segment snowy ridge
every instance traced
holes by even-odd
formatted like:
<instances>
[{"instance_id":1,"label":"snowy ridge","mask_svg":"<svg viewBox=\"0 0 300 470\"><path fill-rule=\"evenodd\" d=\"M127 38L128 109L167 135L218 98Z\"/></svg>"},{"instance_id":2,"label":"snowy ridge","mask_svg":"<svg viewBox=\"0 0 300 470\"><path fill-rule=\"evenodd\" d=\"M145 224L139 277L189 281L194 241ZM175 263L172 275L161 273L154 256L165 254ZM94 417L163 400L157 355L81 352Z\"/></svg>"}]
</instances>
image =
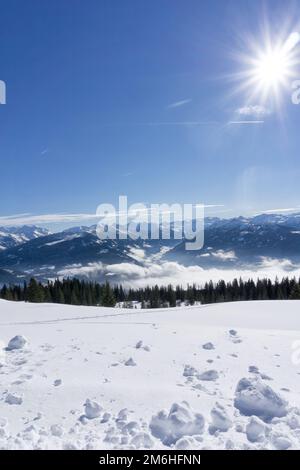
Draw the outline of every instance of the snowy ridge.
<instances>
[{"instance_id":1,"label":"snowy ridge","mask_svg":"<svg viewBox=\"0 0 300 470\"><path fill-rule=\"evenodd\" d=\"M0 359L0 448L117 449L157 448L230 449L292 449L300 447L300 398L299 385L300 363L299 344L300 330L299 301L252 302L153 310L130 310L45 304L13 303L1 300L0 305L1 346Z\"/></svg>"},{"instance_id":2,"label":"snowy ridge","mask_svg":"<svg viewBox=\"0 0 300 470\"><path fill-rule=\"evenodd\" d=\"M50 232L46 229L34 226L7 227L0 227L0 251L2 251L9 248L13 248L31 240L48 235Z\"/></svg>"}]
</instances>

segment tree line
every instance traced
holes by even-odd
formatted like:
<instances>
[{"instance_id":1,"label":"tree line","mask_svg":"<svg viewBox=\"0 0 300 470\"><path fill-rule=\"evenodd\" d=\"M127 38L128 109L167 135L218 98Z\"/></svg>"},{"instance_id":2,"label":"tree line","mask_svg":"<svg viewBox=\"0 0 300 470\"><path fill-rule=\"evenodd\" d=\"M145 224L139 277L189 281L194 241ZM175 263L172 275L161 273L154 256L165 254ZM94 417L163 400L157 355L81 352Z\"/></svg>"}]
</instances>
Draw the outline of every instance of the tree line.
<instances>
[{"instance_id":1,"label":"tree line","mask_svg":"<svg viewBox=\"0 0 300 470\"><path fill-rule=\"evenodd\" d=\"M211 281L200 287L195 284L186 287L178 286L174 287L171 285L164 287L155 286L136 289L125 289L120 285L111 286L108 282L102 284L76 279L69 279L50 281L44 284L32 278L29 283L24 282L24 285L4 285L0 290L0 298L13 301L44 302L75 305L104 306L113 307L117 305L130 308L134 307L134 302L139 302L142 308L174 307L183 303L187 305L193 305L200 302L204 304L223 302L259 300L271 300L300 299L300 279L292 278L283 278L280 282L277 278L274 282L269 279L248 280L236 279L230 282L220 281L216 283Z\"/></svg>"}]
</instances>

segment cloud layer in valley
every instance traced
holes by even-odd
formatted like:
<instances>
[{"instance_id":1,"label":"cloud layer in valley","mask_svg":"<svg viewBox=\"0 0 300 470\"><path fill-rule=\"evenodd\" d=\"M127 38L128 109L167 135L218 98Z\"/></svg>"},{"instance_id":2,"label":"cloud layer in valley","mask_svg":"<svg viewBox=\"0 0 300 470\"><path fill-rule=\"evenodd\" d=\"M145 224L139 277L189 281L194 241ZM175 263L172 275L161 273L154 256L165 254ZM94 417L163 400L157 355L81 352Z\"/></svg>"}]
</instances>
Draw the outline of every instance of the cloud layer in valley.
<instances>
[{"instance_id":1,"label":"cloud layer in valley","mask_svg":"<svg viewBox=\"0 0 300 470\"><path fill-rule=\"evenodd\" d=\"M62 270L58 273L60 277L75 276L85 276L92 279L104 277L114 283L121 283L126 287L140 287L157 285L182 285L193 284L202 285L206 282L211 281L216 282L222 279L227 282L240 277L245 280L252 278L254 279L267 277L273 280L287 276L292 277L300 277L300 267L293 265L289 259L280 260L269 258L263 258L260 266L256 269L222 269L216 268L204 269L198 265L190 266L185 266L177 262L147 263L142 265L133 263L122 263L110 265L104 265L101 263L91 263L85 266L77 265L69 266Z\"/></svg>"}]
</instances>

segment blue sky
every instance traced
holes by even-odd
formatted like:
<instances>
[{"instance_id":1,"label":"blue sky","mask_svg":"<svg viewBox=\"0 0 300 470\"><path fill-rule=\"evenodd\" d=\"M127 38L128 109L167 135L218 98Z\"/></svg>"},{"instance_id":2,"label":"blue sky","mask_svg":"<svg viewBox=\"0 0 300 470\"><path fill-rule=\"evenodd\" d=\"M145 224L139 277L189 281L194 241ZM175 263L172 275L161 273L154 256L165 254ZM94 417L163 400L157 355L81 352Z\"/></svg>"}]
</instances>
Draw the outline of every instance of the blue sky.
<instances>
[{"instance_id":1,"label":"blue sky","mask_svg":"<svg viewBox=\"0 0 300 470\"><path fill-rule=\"evenodd\" d=\"M292 105L290 87L281 90L281 106L277 108L271 95L264 105L265 112L258 117L246 111L262 105L259 95L249 101L250 90L238 90L242 83L238 75L244 65L237 54L251 54L251 37L263 46L265 23L269 24L273 39L300 30L300 2L266 1L129 0L0 0L0 79L6 82L8 103L0 106L0 217L19 214L93 213L100 202L116 203L120 194L127 195L130 203L139 202L153 203L166 202L221 204L220 215L228 216L277 208L291 208L300 206L299 124L300 106ZM238 120L256 119L264 122L255 124L232 124Z\"/></svg>"}]
</instances>

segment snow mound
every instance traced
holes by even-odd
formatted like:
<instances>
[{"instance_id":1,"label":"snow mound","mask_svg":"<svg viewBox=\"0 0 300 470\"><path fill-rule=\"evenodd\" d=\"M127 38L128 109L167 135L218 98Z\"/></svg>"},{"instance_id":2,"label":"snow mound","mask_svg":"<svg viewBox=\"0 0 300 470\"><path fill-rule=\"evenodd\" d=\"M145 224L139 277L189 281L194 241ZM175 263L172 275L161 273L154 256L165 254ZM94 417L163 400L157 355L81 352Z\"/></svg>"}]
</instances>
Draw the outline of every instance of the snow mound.
<instances>
[{"instance_id":1,"label":"snow mound","mask_svg":"<svg viewBox=\"0 0 300 470\"><path fill-rule=\"evenodd\" d=\"M27 342L26 338L24 336L20 335L17 335L11 339L8 344L7 349L9 351L16 349L22 349L25 345Z\"/></svg>"},{"instance_id":2,"label":"snow mound","mask_svg":"<svg viewBox=\"0 0 300 470\"><path fill-rule=\"evenodd\" d=\"M277 450L286 450L291 447L292 443L289 437L286 435L274 432L271 436L271 439L274 446Z\"/></svg>"},{"instance_id":3,"label":"snow mound","mask_svg":"<svg viewBox=\"0 0 300 470\"><path fill-rule=\"evenodd\" d=\"M228 430L232 425L232 421L227 412L223 406L217 402L211 411L211 415L212 421L209 430L212 435L215 431L227 432Z\"/></svg>"},{"instance_id":4,"label":"snow mound","mask_svg":"<svg viewBox=\"0 0 300 470\"><path fill-rule=\"evenodd\" d=\"M101 413L102 409L102 407L96 402L89 399L87 399L84 405L85 409L85 416L89 419L93 419L99 417Z\"/></svg>"},{"instance_id":5,"label":"snow mound","mask_svg":"<svg viewBox=\"0 0 300 470\"><path fill-rule=\"evenodd\" d=\"M170 446L176 443L182 437L187 436L200 435L204 430L205 420L201 414L193 412L185 401L180 404L174 403L171 407L169 413L163 410L156 415L152 417L150 424L150 429L153 436L161 440L164 445Z\"/></svg>"},{"instance_id":6,"label":"snow mound","mask_svg":"<svg viewBox=\"0 0 300 470\"><path fill-rule=\"evenodd\" d=\"M63 434L63 430L62 426L58 424L55 424L50 427L51 434L56 437L61 437Z\"/></svg>"},{"instance_id":7,"label":"snow mound","mask_svg":"<svg viewBox=\"0 0 300 470\"><path fill-rule=\"evenodd\" d=\"M260 442L264 440L266 431L266 426L264 422L256 416L252 416L249 422L246 427L246 433L247 437L250 442Z\"/></svg>"},{"instance_id":8,"label":"snow mound","mask_svg":"<svg viewBox=\"0 0 300 470\"><path fill-rule=\"evenodd\" d=\"M281 417L286 416L288 402L279 395L269 386L262 382L259 378L255 377L256 378L242 378L238 383L235 394L234 406L244 415L249 416L254 415L259 417L265 421L268 421L275 417Z\"/></svg>"},{"instance_id":9,"label":"snow mound","mask_svg":"<svg viewBox=\"0 0 300 470\"><path fill-rule=\"evenodd\" d=\"M140 432L133 437L130 443L137 449L143 448L144 449L150 449L152 446L153 448L154 443L150 435L149 434L144 432Z\"/></svg>"}]
</instances>

